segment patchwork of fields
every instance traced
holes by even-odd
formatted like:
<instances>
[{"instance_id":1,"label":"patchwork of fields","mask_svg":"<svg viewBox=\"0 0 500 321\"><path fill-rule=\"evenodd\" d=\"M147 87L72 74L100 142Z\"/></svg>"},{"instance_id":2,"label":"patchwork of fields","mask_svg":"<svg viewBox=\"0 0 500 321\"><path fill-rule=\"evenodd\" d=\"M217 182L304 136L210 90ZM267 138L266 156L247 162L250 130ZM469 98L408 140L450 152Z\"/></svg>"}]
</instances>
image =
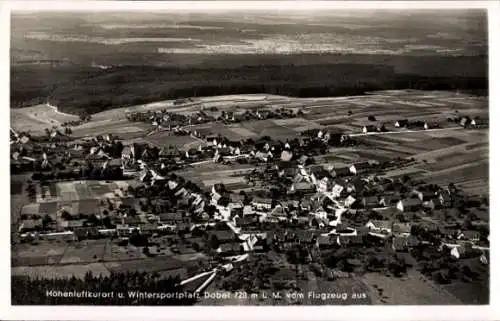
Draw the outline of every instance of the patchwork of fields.
<instances>
[{"instance_id":1,"label":"patchwork of fields","mask_svg":"<svg viewBox=\"0 0 500 321\"><path fill-rule=\"evenodd\" d=\"M413 158L416 162L411 166L390 171L386 175L391 177L409 174L424 179L428 182L445 185L452 182L472 194L488 195L489 175L489 129L464 129L448 122L447 118L463 115L484 117L488 115L488 99L447 92L385 91L362 96L334 98L304 99L264 95L250 95L198 98L187 104L176 106L170 101L112 110L93 115L91 122L73 128L74 137L112 133L129 140L145 141L160 147L175 147L181 149L196 148L205 141L189 136L172 136L167 133L158 133L146 136L151 130L151 125L127 122L125 112L144 110L157 110L165 108L173 112L188 114L204 108L216 107L220 110L229 110L285 107L303 110L303 116L298 118L253 121L229 125L216 122L191 127L204 135L220 135L240 140L265 136L284 141L299 136L303 130L321 128L331 131L359 134L363 126L384 124L393 134L356 136L367 145L349 148L331 148L329 152L316 158L316 163L342 166L369 160L385 161L398 157ZM122 271L130 268L151 271L170 264L146 260L143 254L136 249L119 247L108 242L86 243L83 248L62 244L38 245L32 248L19 246L12 255L13 274L50 275L68 275L73 272L83 276L87 270L107 275L112 271ZM78 181L54 183L37 188L35 199L23 209L28 212L50 214L65 206L70 211L85 212L99 207L99 200L121 198L131 182L117 182ZM370 275L365 276L363 280L344 280L345 284L309 281L307 286L319 292L340 287L352 287L355 283L360 291L373 292L373 283L383 287L390 304L404 304L413 302L449 304L453 299L415 275L409 275L409 280ZM206 189L217 183L224 183L229 190L251 189L244 176L255 167L248 165L225 165L208 162L183 169L177 173ZM42 133L48 128L70 120L77 120L78 116L64 115L47 105L11 110L11 123L14 129ZM393 127L397 119L406 119L440 121L442 130L410 132ZM11 185L11 194L19 198L25 186L14 181ZM371 294L369 299L359 303L366 304L375 297ZM377 121L368 121L368 116L374 116ZM21 205L12 210L19 214ZM24 199L14 203L24 204Z\"/></svg>"}]
</instances>

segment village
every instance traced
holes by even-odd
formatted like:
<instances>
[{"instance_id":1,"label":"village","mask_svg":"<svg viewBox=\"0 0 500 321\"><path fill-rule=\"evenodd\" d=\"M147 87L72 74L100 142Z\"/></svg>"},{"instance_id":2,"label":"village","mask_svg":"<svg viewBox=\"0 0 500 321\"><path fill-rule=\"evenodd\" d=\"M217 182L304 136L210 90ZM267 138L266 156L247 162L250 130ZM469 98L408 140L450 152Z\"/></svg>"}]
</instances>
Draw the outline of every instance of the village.
<instances>
[{"instance_id":1,"label":"village","mask_svg":"<svg viewBox=\"0 0 500 321\"><path fill-rule=\"evenodd\" d=\"M219 122L227 126L246 122L303 117L306 110L281 107L273 110L262 108L236 113L210 108L184 114L164 111L129 112L126 117L130 123L142 122L150 126L146 136L188 137L194 141L182 146L158 146L152 143L129 141L114 133L76 138L70 124L46 129L45 135L34 135L11 127L11 175L23 183L13 186L28 200L17 208L13 207L13 248L21 247L20 253L48 248L47 254L35 257L13 254L13 266L38 268L68 264L85 264L88 269L100 265L107 269L152 271L179 276L185 289L196 293L219 290L250 293L266 291L311 290L310 280L324 280L321 288L311 288L319 293L339 286L347 289L354 284L370 294L357 303L388 302L381 290L368 289L374 285L359 280L367 273L402 278L415 269L438 286L475 282L487 276L489 260L489 202L487 196L470 194L454 183L436 184L404 170L426 163L418 157L395 157L357 161L343 165L324 161L329 155L348 148L372 149L374 139L399 131L412 132L439 130L479 131L489 127L485 116L457 115L434 120L400 118L380 121L370 114L356 132L307 127L296 136L287 138L268 135L243 139L230 135L226 136L198 127ZM213 176L209 184L202 183L195 175L202 168L215 172L228 171L226 177ZM331 303L311 295L310 300L324 304ZM80 122L91 121L86 115Z\"/></svg>"}]
</instances>

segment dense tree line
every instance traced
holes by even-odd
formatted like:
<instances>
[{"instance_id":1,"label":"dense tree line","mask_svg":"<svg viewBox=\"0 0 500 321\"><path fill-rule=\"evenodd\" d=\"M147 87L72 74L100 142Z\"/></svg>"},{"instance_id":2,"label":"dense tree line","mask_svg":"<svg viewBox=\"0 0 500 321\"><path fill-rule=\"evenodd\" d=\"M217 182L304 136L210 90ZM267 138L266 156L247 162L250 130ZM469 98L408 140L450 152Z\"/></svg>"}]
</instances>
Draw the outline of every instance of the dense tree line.
<instances>
[{"instance_id":1,"label":"dense tree line","mask_svg":"<svg viewBox=\"0 0 500 321\"><path fill-rule=\"evenodd\" d=\"M234 94L246 94L265 93L301 97L361 95L368 91L386 89L404 89L408 88L430 90L448 90L461 89L474 90L487 88L487 78L455 77L424 77L417 75L395 73L392 67L384 65L362 64L328 64L330 65L250 66L237 69L225 69L165 68L141 66L116 67L106 71L96 72L90 78L88 73L76 69L74 75L66 69L59 74L59 70L53 70L62 78L54 83L44 83L50 80L39 79L35 71L32 76L29 71L19 67L13 72L11 98L12 105L18 107L49 100L53 105L57 105L62 111L80 115L82 107L91 114L108 109L145 103L159 100L189 97Z\"/></svg>"},{"instance_id":2,"label":"dense tree line","mask_svg":"<svg viewBox=\"0 0 500 321\"><path fill-rule=\"evenodd\" d=\"M183 292L183 288L179 285L179 278L161 278L158 273L149 274L141 272L112 273L108 276L96 276L88 271L83 279L73 277L63 277L51 279L45 278L34 278L27 276L12 276L12 304L17 305L131 305L190 305L194 304L194 300L185 298L174 298L165 299L154 298L148 299L138 299L128 295L130 292L139 291L151 293L167 293L174 294ZM69 297L65 297L60 295L48 295L47 291L66 291L77 292L86 291L94 293L114 293L104 298L104 295L100 298ZM124 293L123 297L118 296L119 293Z\"/></svg>"}]
</instances>

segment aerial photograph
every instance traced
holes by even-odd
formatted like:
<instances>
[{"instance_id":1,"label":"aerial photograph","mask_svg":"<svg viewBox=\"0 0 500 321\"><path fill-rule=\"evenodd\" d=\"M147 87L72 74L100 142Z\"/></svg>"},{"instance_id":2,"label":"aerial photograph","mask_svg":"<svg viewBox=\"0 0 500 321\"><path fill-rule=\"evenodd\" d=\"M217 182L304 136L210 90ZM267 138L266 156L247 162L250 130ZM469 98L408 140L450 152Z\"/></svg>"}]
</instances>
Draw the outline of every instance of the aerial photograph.
<instances>
[{"instance_id":1,"label":"aerial photograph","mask_svg":"<svg viewBox=\"0 0 500 321\"><path fill-rule=\"evenodd\" d=\"M12 11L10 27L10 187L11 305L268 306L293 305L486 305L490 303L489 178L488 10L484 9L412 9L210 10L90 11Z\"/></svg>"}]
</instances>

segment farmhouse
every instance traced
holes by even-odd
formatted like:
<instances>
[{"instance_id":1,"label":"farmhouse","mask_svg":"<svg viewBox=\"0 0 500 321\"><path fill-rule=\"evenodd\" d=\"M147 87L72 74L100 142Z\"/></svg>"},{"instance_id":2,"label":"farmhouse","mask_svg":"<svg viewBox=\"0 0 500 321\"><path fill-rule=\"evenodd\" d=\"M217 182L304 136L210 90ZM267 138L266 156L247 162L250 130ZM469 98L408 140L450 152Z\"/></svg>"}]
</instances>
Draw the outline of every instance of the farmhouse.
<instances>
[{"instance_id":1,"label":"farmhouse","mask_svg":"<svg viewBox=\"0 0 500 321\"><path fill-rule=\"evenodd\" d=\"M377 132L377 127L373 125L365 125L367 126L363 126L362 131L363 133L376 132Z\"/></svg>"},{"instance_id":2,"label":"farmhouse","mask_svg":"<svg viewBox=\"0 0 500 321\"><path fill-rule=\"evenodd\" d=\"M307 193L311 193L315 191L316 190L314 185L313 184L306 181L301 181L291 186L294 186L294 190L298 192Z\"/></svg>"},{"instance_id":3,"label":"farmhouse","mask_svg":"<svg viewBox=\"0 0 500 321\"><path fill-rule=\"evenodd\" d=\"M417 246L420 244L419 240L415 236L409 235L398 235L393 238L392 243L392 249L397 252L405 252L410 248Z\"/></svg>"},{"instance_id":4,"label":"farmhouse","mask_svg":"<svg viewBox=\"0 0 500 321\"><path fill-rule=\"evenodd\" d=\"M389 233L389 235L392 231L392 223L391 221L383 220L371 220L365 225L369 230L369 231L385 233Z\"/></svg>"},{"instance_id":5,"label":"farmhouse","mask_svg":"<svg viewBox=\"0 0 500 321\"><path fill-rule=\"evenodd\" d=\"M350 207L357 201L353 196L349 195L344 201L344 206L346 207Z\"/></svg>"},{"instance_id":6,"label":"farmhouse","mask_svg":"<svg viewBox=\"0 0 500 321\"><path fill-rule=\"evenodd\" d=\"M392 233L398 235L409 236L411 232L411 227L413 226L409 223L394 223L392 227Z\"/></svg>"},{"instance_id":7,"label":"farmhouse","mask_svg":"<svg viewBox=\"0 0 500 321\"><path fill-rule=\"evenodd\" d=\"M253 199L251 204L257 209L262 210L270 210L272 207L272 199L266 198L259 198L257 197Z\"/></svg>"},{"instance_id":8,"label":"farmhouse","mask_svg":"<svg viewBox=\"0 0 500 321\"><path fill-rule=\"evenodd\" d=\"M477 252L473 249L472 244L473 243L464 243L463 245L455 246L451 249L450 254L454 257L458 259L462 258L466 258L474 256Z\"/></svg>"},{"instance_id":9,"label":"farmhouse","mask_svg":"<svg viewBox=\"0 0 500 321\"><path fill-rule=\"evenodd\" d=\"M403 119L401 120L397 120L394 125L395 127L399 128L403 128L408 127L409 123L408 119Z\"/></svg>"},{"instance_id":10,"label":"farmhouse","mask_svg":"<svg viewBox=\"0 0 500 321\"><path fill-rule=\"evenodd\" d=\"M449 193L445 192L441 192L440 194L439 192L438 198L439 204L443 207L450 207L451 205L451 197Z\"/></svg>"},{"instance_id":11,"label":"farmhouse","mask_svg":"<svg viewBox=\"0 0 500 321\"><path fill-rule=\"evenodd\" d=\"M229 256L241 254L244 252L243 247L238 243L224 243L226 244L221 244L219 248L215 251L218 253L223 256Z\"/></svg>"},{"instance_id":12,"label":"farmhouse","mask_svg":"<svg viewBox=\"0 0 500 321\"><path fill-rule=\"evenodd\" d=\"M230 243L235 241L236 237L233 231L231 230L211 230L213 231L208 231L207 234L208 240L218 242L222 244L225 243Z\"/></svg>"},{"instance_id":13,"label":"farmhouse","mask_svg":"<svg viewBox=\"0 0 500 321\"><path fill-rule=\"evenodd\" d=\"M393 206L398 204L401 199L401 195L398 193L391 193L393 194L388 194L381 197L384 201L385 206Z\"/></svg>"},{"instance_id":14,"label":"farmhouse","mask_svg":"<svg viewBox=\"0 0 500 321\"><path fill-rule=\"evenodd\" d=\"M439 128L440 126L438 122L432 121L425 121L423 127L424 130Z\"/></svg>"},{"instance_id":15,"label":"farmhouse","mask_svg":"<svg viewBox=\"0 0 500 321\"><path fill-rule=\"evenodd\" d=\"M317 247L321 249L330 248L333 246L338 244L337 237L338 236L326 235L321 235L317 237L317 244L316 242Z\"/></svg>"},{"instance_id":16,"label":"farmhouse","mask_svg":"<svg viewBox=\"0 0 500 321\"><path fill-rule=\"evenodd\" d=\"M59 226L62 228L67 229L71 229L80 228L84 226L84 224L85 220L63 220L59 222Z\"/></svg>"},{"instance_id":17,"label":"farmhouse","mask_svg":"<svg viewBox=\"0 0 500 321\"><path fill-rule=\"evenodd\" d=\"M479 119L475 119L471 120L470 126L474 128L486 128L489 126L489 122L488 119L484 119L483 118Z\"/></svg>"},{"instance_id":18,"label":"farmhouse","mask_svg":"<svg viewBox=\"0 0 500 321\"><path fill-rule=\"evenodd\" d=\"M460 118L460 126L465 127L469 127L467 126L471 125L472 119L468 116L464 116Z\"/></svg>"},{"instance_id":19,"label":"farmhouse","mask_svg":"<svg viewBox=\"0 0 500 321\"><path fill-rule=\"evenodd\" d=\"M333 176L339 176L339 177L352 175L352 173L349 167L344 167L342 168L336 168L332 171Z\"/></svg>"},{"instance_id":20,"label":"farmhouse","mask_svg":"<svg viewBox=\"0 0 500 321\"><path fill-rule=\"evenodd\" d=\"M407 211L417 211L421 208L422 204L420 200L421 199L413 198L406 198L408 199L401 200L398 202L396 207L402 212Z\"/></svg>"},{"instance_id":21,"label":"farmhouse","mask_svg":"<svg viewBox=\"0 0 500 321\"><path fill-rule=\"evenodd\" d=\"M379 206L379 200L377 196L371 196L367 197L364 197L362 201L365 208L375 208Z\"/></svg>"},{"instance_id":22,"label":"farmhouse","mask_svg":"<svg viewBox=\"0 0 500 321\"><path fill-rule=\"evenodd\" d=\"M470 230L465 230L467 231L459 231L457 234L457 240L465 240L475 242L479 241L481 236L479 232Z\"/></svg>"},{"instance_id":23,"label":"farmhouse","mask_svg":"<svg viewBox=\"0 0 500 321\"><path fill-rule=\"evenodd\" d=\"M26 232L33 231L41 229L43 225L42 223L42 219L41 218L39 219L31 219L23 220L20 225L18 231L18 232L22 233Z\"/></svg>"},{"instance_id":24,"label":"farmhouse","mask_svg":"<svg viewBox=\"0 0 500 321\"><path fill-rule=\"evenodd\" d=\"M337 240L339 245L344 247L356 245L363 245L364 243L364 239L362 235L339 235Z\"/></svg>"},{"instance_id":25,"label":"farmhouse","mask_svg":"<svg viewBox=\"0 0 500 321\"><path fill-rule=\"evenodd\" d=\"M165 213L158 215L159 223L163 224L174 225L184 222L183 214L179 212L175 212L171 213Z\"/></svg>"}]
</instances>

